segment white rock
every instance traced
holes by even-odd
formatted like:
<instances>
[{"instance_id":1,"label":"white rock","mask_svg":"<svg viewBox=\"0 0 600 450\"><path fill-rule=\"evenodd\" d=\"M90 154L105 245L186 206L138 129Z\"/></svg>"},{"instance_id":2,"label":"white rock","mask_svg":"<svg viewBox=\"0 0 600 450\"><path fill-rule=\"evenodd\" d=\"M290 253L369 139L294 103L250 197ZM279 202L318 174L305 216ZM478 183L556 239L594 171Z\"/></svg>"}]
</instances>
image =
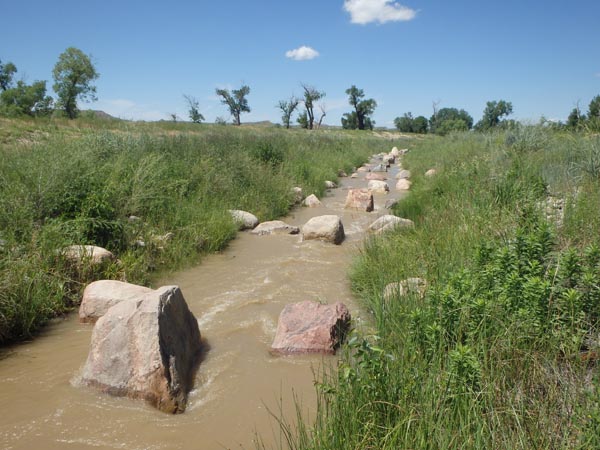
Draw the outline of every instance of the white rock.
<instances>
[{"instance_id":1,"label":"white rock","mask_svg":"<svg viewBox=\"0 0 600 450\"><path fill-rule=\"evenodd\" d=\"M328 189L333 189L337 187L336 183L335 183L331 181L327 180L326 182L325 180L325 187Z\"/></svg>"},{"instance_id":2,"label":"white rock","mask_svg":"<svg viewBox=\"0 0 600 450\"><path fill-rule=\"evenodd\" d=\"M409 190L411 186L411 181L407 179L399 179L396 184L396 190Z\"/></svg>"},{"instance_id":3,"label":"white rock","mask_svg":"<svg viewBox=\"0 0 600 450\"><path fill-rule=\"evenodd\" d=\"M414 227L414 222L408 219L401 218L393 215L385 215L380 217L372 223L369 227L369 231L379 234L396 228L410 228Z\"/></svg>"},{"instance_id":4,"label":"white rock","mask_svg":"<svg viewBox=\"0 0 600 450\"><path fill-rule=\"evenodd\" d=\"M85 261L91 263L93 266L114 260L114 255L109 251L101 247L90 245L73 245L62 249L63 255L68 259L79 264Z\"/></svg>"},{"instance_id":5,"label":"white rock","mask_svg":"<svg viewBox=\"0 0 600 450\"><path fill-rule=\"evenodd\" d=\"M425 176L430 177L431 177L437 174L437 170L435 169L430 169L426 171Z\"/></svg>"},{"instance_id":6,"label":"white rock","mask_svg":"<svg viewBox=\"0 0 600 450\"><path fill-rule=\"evenodd\" d=\"M421 278L408 278L408 279L397 282L390 283L384 287L383 298L386 303L396 296L404 296L410 294L417 294L421 299L425 295L427 288L427 281Z\"/></svg>"},{"instance_id":7,"label":"white rock","mask_svg":"<svg viewBox=\"0 0 600 450\"><path fill-rule=\"evenodd\" d=\"M146 287L114 280L99 280L91 283L86 286L83 295L79 310L79 320L82 322L94 322L104 315L111 307L121 302L136 300L142 297L153 290Z\"/></svg>"},{"instance_id":8,"label":"white rock","mask_svg":"<svg viewBox=\"0 0 600 450\"><path fill-rule=\"evenodd\" d=\"M397 173L395 178L398 179L409 179L411 176L411 172L408 170L404 170L401 170Z\"/></svg>"}]
</instances>

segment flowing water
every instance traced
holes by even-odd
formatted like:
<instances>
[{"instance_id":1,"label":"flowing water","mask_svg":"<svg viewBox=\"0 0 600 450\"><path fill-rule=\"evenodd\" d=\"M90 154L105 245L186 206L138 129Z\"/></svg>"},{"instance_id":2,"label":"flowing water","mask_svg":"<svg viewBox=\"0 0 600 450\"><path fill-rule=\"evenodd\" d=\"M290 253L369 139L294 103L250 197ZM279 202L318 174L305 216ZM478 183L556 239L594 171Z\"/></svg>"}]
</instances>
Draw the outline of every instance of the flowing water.
<instances>
[{"instance_id":1,"label":"flowing water","mask_svg":"<svg viewBox=\"0 0 600 450\"><path fill-rule=\"evenodd\" d=\"M313 372L323 365L335 362L335 356L308 356L276 357L269 353L279 314L286 304L308 299L329 303L341 301L347 304L354 319L361 315L350 293L347 272L351 260L364 236L364 230L377 216L388 213L383 206L386 201L401 194L393 191L395 168L388 174L391 194L375 196L375 211L370 213L343 210L348 187L367 187L362 173L358 179L343 178L339 188L330 190L318 208L298 208L282 220L299 227L312 217L325 214L337 214L342 218L347 238L341 246L315 241L302 241L299 235L278 235L258 236L242 231L223 253L206 257L200 265L168 277L161 284L179 284L192 312L198 319L207 351L196 378L195 389L191 392L186 413L174 416L158 412L141 401L112 397L77 385L78 372L87 358L92 326L78 323L76 313L48 326L43 334L31 342L4 349L0 356L0 449L186 449L253 448L257 431L268 446L279 448L281 436L269 412L283 411L289 419L295 416L294 397L302 403L302 413L310 417L316 403Z\"/></svg>"}]
</instances>

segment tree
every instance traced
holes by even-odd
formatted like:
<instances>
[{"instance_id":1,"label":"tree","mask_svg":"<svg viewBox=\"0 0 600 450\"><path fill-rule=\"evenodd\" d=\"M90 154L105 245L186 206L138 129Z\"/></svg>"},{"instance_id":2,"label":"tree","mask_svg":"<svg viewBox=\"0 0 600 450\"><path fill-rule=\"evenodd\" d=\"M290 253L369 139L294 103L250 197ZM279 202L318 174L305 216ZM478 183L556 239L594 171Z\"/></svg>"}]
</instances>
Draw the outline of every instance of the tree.
<instances>
[{"instance_id":1,"label":"tree","mask_svg":"<svg viewBox=\"0 0 600 450\"><path fill-rule=\"evenodd\" d=\"M39 116L48 115L52 112L53 100L50 96L46 96L46 81L35 81L32 85L28 85L20 79L15 86L7 89L0 93L0 108L3 114L13 116L22 115Z\"/></svg>"},{"instance_id":2,"label":"tree","mask_svg":"<svg viewBox=\"0 0 600 450\"><path fill-rule=\"evenodd\" d=\"M306 111L304 111L298 116L297 121L301 128L306 129L310 128L309 127L309 123L308 118Z\"/></svg>"},{"instance_id":3,"label":"tree","mask_svg":"<svg viewBox=\"0 0 600 450\"><path fill-rule=\"evenodd\" d=\"M13 77L17 70L16 66L12 62L8 62L4 65L0 59L0 90L5 91L12 87Z\"/></svg>"},{"instance_id":4,"label":"tree","mask_svg":"<svg viewBox=\"0 0 600 450\"><path fill-rule=\"evenodd\" d=\"M365 94L363 90L357 88L354 84L350 88L345 91L349 98L349 104L354 107L355 111L354 111L356 119L356 129L363 130L366 128L372 129L373 123L369 117L374 111L377 106L375 99L364 99ZM369 125L367 127L367 120Z\"/></svg>"},{"instance_id":5,"label":"tree","mask_svg":"<svg viewBox=\"0 0 600 450\"><path fill-rule=\"evenodd\" d=\"M430 129L431 133L438 133L438 128L440 128L442 133L447 133L449 129L454 130L461 129L470 130L473 126L473 118L463 109L459 110L455 108L443 108L434 112L429 121ZM443 127L442 126L445 121L454 121L453 123ZM455 121L460 121L464 122L464 125L460 125Z\"/></svg>"},{"instance_id":6,"label":"tree","mask_svg":"<svg viewBox=\"0 0 600 450\"><path fill-rule=\"evenodd\" d=\"M241 125L240 117L243 112L250 112L251 110L248 104L248 101L246 97L250 92L250 88L246 85L242 85L239 89L231 91L231 94L228 89L216 89L216 94L222 98L221 103L227 106L234 120L234 125Z\"/></svg>"},{"instance_id":7,"label":"tree","mask_svg":"<svg viewBox=\"0 0 600 450\"><path fill-rule=\"evenodd\" d=\"M588 118L593 119L591 118L596 118L600 119L600 95L596 95L591 101L588 108Z\"/></svg>"},{"instance_id":8,"label":"tree","mask_svg":"<svg viewBox=\"0 0 600 450\"><path fill-rule=\"evenodd\" d=\"M188 113L190 120L194 123L200 123L205 120L204 116L199 112L199 102L195 97L183 94L183 96L186 101L188 105Z\"/></svg>"},{"instance_id":9,"label":"tree","mask_svg":"<svg viewBox=\"0 0 600 450\"><path fill-rule=\"evenodd\" d=\"M490 101L486 103L486 107L483 113L482 119L477 123L476 128L477 130L482 131L488 130L496 127L500 125L502 117L510 115L512 112L512 103L502 100L497 101Z\"/></svg>"},{"instance_id":10,"label":"tree","mask_svg":"<svg viewBox=\"0 0 600 450\"><path fill-rule=\"evenodd\" d=\"M70 119L74 119L77 115L78 111L77 106L77 100L88 101L92 101L97 100L96 93L96 87L91 83L99 77L99 75L91 61L90 57L77 48L68 47L60 56L53 70L54 83L53 88L57 94L59 107L64 110L67 115Z\"/></svg>"},{"instance_id":11,"label":"tree","mask_svg":"<svg viewBox=\"0 0 600 450\"><path fill-rule=\"evenodd\" d=\"M407 112L401 117L397 117L394 119L394 123L397 129L401 132L413 132L413 124L414 120L411 112Z\"/></svg>"},{"instance_id":12,"label":"tree","mask_svg":"<svg viewBox=\"0 0 600 450\"><path fill-rule=\"evenodd\" d=\"M566 126L571 129L575 130L581 128L586 119L585 115L581 114L579 106L577 106L571 111L568 117Z\"/></svg>"},{"instance_id":13,"label":"tree","mask_svg":"<svg viewBox=\"0 0 600 450\"><path fill-rule=\"evenodd\" d=\"M317 91L314 87L303 84L302 83L302 87L304 91L304 100L303 100L306 111L303 119L301 119L302 116L298 118L299 123L303 124L299 121L306 119L306 128L312 130L314 126L314 103L326 96L325 92Z\"/></svg>"},{"instance_id":14,"label":"tree","mask_svg":"<svg viewBox=\"0 0 600 450\"><path fill-rule=\"evenodd\" d=\"M413 119L413 132L416 133L422 134L426 134L428 130L428 121L426 117L422 116L417 116L417 117Z\"/></svg>"},{"instance_id":15,"label":"tree","mask_svg":"<svg viewBox=\"0 0 600 450\"><path fill-rule=\"evenodd\" d=\"M286 129L290 129L291 117L293 113L299 105L300 100L293 95L289 100L280 100L277 106L282 112L282 122Z\"/></svg>"}]
</instances>

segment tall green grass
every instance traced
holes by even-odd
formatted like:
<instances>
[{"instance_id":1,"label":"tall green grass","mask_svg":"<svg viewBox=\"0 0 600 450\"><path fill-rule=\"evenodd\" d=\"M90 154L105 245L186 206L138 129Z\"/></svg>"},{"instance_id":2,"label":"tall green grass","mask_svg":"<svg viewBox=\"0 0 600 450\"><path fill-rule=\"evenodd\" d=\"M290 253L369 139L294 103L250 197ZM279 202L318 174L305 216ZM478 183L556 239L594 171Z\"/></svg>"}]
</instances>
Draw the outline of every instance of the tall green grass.
<instances>
[{"instance_id":1,"label":"tall green grass","mask_svg":"<svg viewBox=\"0 0 600 450\"><path fill-rule=\"evenodd\" d=\"M2 142L0 167L0 343L27 337L50 318L75 306L83 284L98 278L115 278L148 285L157 270L171 270L196 261L199 254L221 250L235 236L236 228L227 209L246 209L264 221L284 215L293 205L292 186L301 186L306 194L323 194L325 179L335 179L339 170L349 170L365 161L370 154L389 149L390 144L369 134L326 132L315 133L269 128L240 128L182 124L138 124L119 121L97 121L1 120L0 127ZM60 255L60 249L71 244L91 244L105 247L115 254L119 261L99 267L74 267Z\"/></svg>"},{"instance_id":2,"label":"tall green grass","mask_svg":"<svg viewBox=\"0 0 600 450\"><path fill-rule=\"evenodd\" d=\"M599 388L596 363L600 353L598 320L600 316L600 241L597 202L600 198L600 181L596 163L600 152L598 136L560 134L538 127L524 127L495 134L457 134L415 142L402 164L413 172L413 191L395 208L395 214L415 220L415 229L394 231L366 242L351 271L352 286L375 323L374 336L357 330L346 346L338 367L331 368L318 381L319 407L315 424L298 426L280 418L290 449L502 448L599 448ZM384 286L411 277L423 277L430 287L423 298L414 293L383 298ZM548 204L556 205L556 199L564 199L564 218L556 220L562 214L548 214ZM428 178L423 173L435 167L439 174Z\"/></svg>"}]
</instances>

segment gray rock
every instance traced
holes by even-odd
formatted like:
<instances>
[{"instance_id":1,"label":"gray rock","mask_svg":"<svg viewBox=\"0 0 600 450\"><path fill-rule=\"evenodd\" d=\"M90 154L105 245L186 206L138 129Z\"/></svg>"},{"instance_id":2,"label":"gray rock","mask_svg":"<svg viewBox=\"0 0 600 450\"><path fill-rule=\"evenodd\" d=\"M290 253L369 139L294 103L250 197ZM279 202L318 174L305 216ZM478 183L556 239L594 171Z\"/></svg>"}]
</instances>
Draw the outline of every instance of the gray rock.
<instances>
[{"instance_id":1,"label":"gray rock","mask_svg":"<svg viewBox=\"0 0 600 450\"><path fill-rule=\"evenodd\" d=\"M383 215L373 222L369 227L369 231L376 233L382 233L393 229L398 227L405 228L410 228L414 227L414 222L408 219L401 218L393 215Z\"/></svg>"},{"instance_id":2,"label":"gray rock","mask_svg":"<svg viewBox=\"0 0 600 450\"><path fill-rule=\"evenodd\" d=\"M334 354L337 348L345 337L350 325L351 316L346 306L340 302L330 305L324 305L317 302L305 301L300 303L288 304L280 314L276 335L270 351L276 354L292 354L315 353Z\"/></svg>"},{"instance_id":3,"label":"gray rock","mask_svg":"<svg viewBox=\"0 0 600 450\"><path fill-rule=\"evenodd\" d=\"M403 178L404 179L399 179L396 184L396 190L409 190L412 184L410 180Z\"/></svg>"},{"instance_id":4,"label":"gray rock","mask_svg":"<svg viewBox=\"0 0 600 450\"><path fill-rule=\"evenodd\" d=\"M255 228L259 223L258 218L252 214L248 212L240 210L228 210L240 230L251 229Z\"/></svg>"},{"instance_id":5,"label":"gray rock","mask_svg":"<svg viewBox=\"0 0 600 450\"><path fill-rule=\"evenodd\" d=\"M303 240L321 240L339 245L342 243L345 237L344 228L340 218L336 215L324 215L311 218L302 228Z\"/></svg>"},{"instance_id":6,"label":"gray rock","mask_svg":"<svg viewBox=\"0 0 600 450\"><path fill-rule=\"evenodd\" d=\"M85 288L79 310L79 320L82 322L92 323L96 321L101 317L113 306L121 302L137 300L154 290L143 286L136 285L114 280L100 280L91 283Z\"/></svg>"},{"instance_id":7,"label":"gray rock","mask_svg":"<svg viewBox=\"0 0 600 450\"><path fill-rule=\"evenodd\" d=\"M388 166L384 164L380 164L376 165L371 168L371 172L387 172L387 168Z\"/></svg>"},{"instance_id":8,"label":"gray rock","mask_svg":"<svg viewBox=\"0 0 600 450\"><path fill-rule=\"evenodd\" d=\"M375 193L385 193L389 192L389 186L385 181L371 180L368 184L368 189Z\"/></svg>"},{"instance_id":9,"label":"gray rock","mask_svg":"<svg viewBox=\"0 0 600 450\"><path fill-rule=\"evenodd\" d=\"M298 204L301 203L304 197L303 196L303 191L301 187L293 187L292 190L294 201L294 203Z\"/></svg>"},{"instance_id":10,"label":"gray rock","mask_svg":"<svg viewBox=\"0 0 600 450\"><path fill-rule=\"evenodd\" d=\"M188 393L191 389L201 350L200 332L197 321L190 311L179 288L175 286L166 286L147 294L138 300L122 302L112 307L98 321L93 330L90 351L82 372L81 383L112 395L143 399L160 410L169 413L180 413L185 410Z\"/></svg>"},{"instance_id":11,"label":"gray rock","mask_svg":"<svg viewBox=\"0 0 600 450\"><path fill-rule=\"evenodd\" d=\"M337 184L333 182L328 180L329 181L325 181L325 187L328 189L333 189L337 187Z\"/></svg>"},{"instance_id":12,"label":"gray rock","mask_svg":"<svg viewBox=\"0 0 600 450\"><path fill-rule=\"evenodd\" d=\"M286 223L278 220L274 220L261 223L249 233L260 235L275 234L299 234L299 227L293 226Z\"/></svg>"},{"instance_id":13,"label":"gray rock","mask_svg":"<svg viewBox=\"0 0 600 450\"><path fill-rule=\"evenodd\" d=\"M403 169L398 172L395 178L398 179L407 179L411 177L411 173L409 170Z\"/></svg>"},{"instance_id":14,"label":"gray rock","mask_svg":"<svg viewBox=\"0 0 600 450\"><path fill-rule=\"evenodd\" d=\"M69 260L77 264L80 264L84 262L88 262L92 265L96 265L111 261L115 259L113 254L109 251L101 247L90 245L72 245L62 249L62 254Z\"/></svg>"}]
</instances>

